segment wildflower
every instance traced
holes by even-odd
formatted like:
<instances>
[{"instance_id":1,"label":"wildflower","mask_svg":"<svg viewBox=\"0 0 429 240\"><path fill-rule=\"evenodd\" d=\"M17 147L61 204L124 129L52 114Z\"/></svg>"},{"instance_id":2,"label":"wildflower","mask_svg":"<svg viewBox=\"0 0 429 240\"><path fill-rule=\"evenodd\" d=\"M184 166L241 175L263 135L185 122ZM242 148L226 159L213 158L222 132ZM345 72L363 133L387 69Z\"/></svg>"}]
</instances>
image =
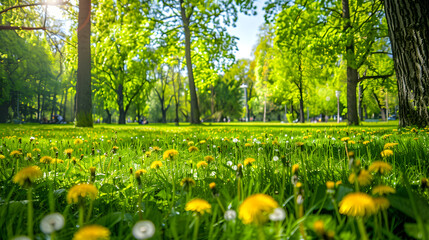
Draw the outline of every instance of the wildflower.
<instances>
[{"instance_id":1,"label":"wildflower","mask_svg":"<svg viewBox=\"0 0 429 240\"><path fill-rule=\"evenodd\" d=\"M283 208L279 207L277 208L275 208L273 212L269 215L269 219L272 221L282 221L284 220L286 216L286 212Z\"/></svg>"},{"instance_id":2,"label":"wildflower","mask_svg":"<svg viewBox=\"0 0 429 240\"><path fill-rule=\"evenodd\" d=\"M0 153L0 158L1 160L5 159L5 156L1 154Z\"/></svg>"},{"instance_id":3,"label":"wildflower","mask_svg":"<svg viewBox=\"0 0 429 240\"><path fill-rule=\"evenodd\" d=\"M119 148L120 147L114 146L112 148L112 152L115 153L116 153Z\"/></svg>"},{"instance_id":4,"label":"wildflower","mask_svg":"<svg viewBox=\"0 0 429 240\"><path fill-rule=\"evenodd\" d=\"M251 147L253 145L250 143L245 143L245 145L243 146L247 147Z\"/></svg>"},{"instance_id":5,"label":"wildflower","mask_svg":"<svg viewBox=\"0 0 429 240\"><path fill-rule=\"evenodd\" d=\"M197 152L200 150L197 148L198 147L192 146L188 148L188 150L190 153L193 152Z\"/></svg>"},{"instance_id":6,"label":"wildflower","mask_svg":"<svg viewBox=\"0 0 429 240\"><path fill-rule=\"evenodd\" d=\"M140 176L148 172L144 169L140 169L140 170L135 171L135 176L136 178L140 178Z\"/></svg>"},{"instance_id":7,"label":"wildflower","mask_svg":"<svg viewBox=\"0 0 429 240\"><path fill-rule=\"evenodd\" d=\"M171 160L173 160L175 156L176 156L180 153L179 152L173 149L165 151L163 155L163 159L166 160L167 158Z\"/></svg>"},{"instance_id":8,"label":"wildflower","mask_svg":"<svg viewBox=\"0 0 429 240\"><path fill-rule=\"evenodd\" d=\"M50 234L63 228L64 226L65 220L63 216L59 213L53 213L48 215L47 215L41 220L40 224L40 228L42 232L46 234Z\"/></svg>"},{"instance_id":9,"label":"wildflower","mask_svg":"<svg viewBox=\"0 0 429 240\"><path fill-rule=\"evenodd\" d=\"M38 148L35 148L31 151L36 152L40 152L42 151Z\"/></svg>"},{"instance_id":10,"label":"wildflower","mask_svg":"<svg viewBox=\"0 0 429 240\"><path fill-rule=\"evenodd\" d=\"M326 183L327 189L333 189L335 187L335 183L332 181L327 181Z\"/></svg>"},{"instance_id":11,"label":"wildflower","mask_svg":"<svg viewBox=\"0 0 429 240\"><path fill-rule=\"evenodd\" d=\"M398 143L387 143L384 145L384 149L389 149L393 148L393 147L398 145Z\"/></svg>"},{"instance_id":12,"label":"wildflower","mask_svg":"<svg viewBox=\"0 0 429 240\"><path fill-rule=\"evenodd\" d=\"M74 140L74 144L77 145L84 143L82 142L84 141L78 138Z\"/></svg>"},{"instance_id":13,"label":"wildflower","mask_svg":"<svg viewBox=\"0 0 429 240\"><path fill-rule=\"evenodd\" d=\"M344 142L348 142L350 139L350 137L344 137L340 139L342 140L340 141Z\"/></svg>"},{"instance_id":14,"label":"wildflower","mask_svg":"<svg viewBox=\"0 0 429 240\"><path fill-rule=\"evenodd\" d=\"M362 169L359 173L358 177L357 178L358 182L360 186L366 186L370 185L370 184L372 180L372 175L366 170ZM351 184L354 184L356 179L356 173L352 173L349 177L349 179L348 179Z\"/></svg>"},{"instance_id":15,"label":"wildflower","mask_svg":"<svg viewBox=\"0 0 429 240\"><path fill-rule=\"evenodd\" d=\"M372 163L368 168L369 171L372 172L383 174L389 173L392 169L392 166L388 163L381 161L376 161Z\"/></svg>"},{"instance_id":16,"label":"wildflower","mask_svg":"<svg viewBox=\"0 0 429 240\"><path fill-rule=\"evenodd\" d=\"M151 151L157 152L163 150L161 148L157 146L153 146Z\"/></svg>"},{"instance_id":17,"label":"wildflower","mask_svg":"<svg viewBox=\"0 0 429 240\"><path fill-rule=\"evenodd\" d=\"M208 166L208 163L205 161L201 161L197 163L197 168L203 167L204 168Z\"/></svg>"},{"instance_id":18,"label":"wildflower","mask_svg":"<svg viewBox=\"0 0 429 240\"><path fill-rule=\"evenodd\" d=\"M207 163L213 162L214 161L214 157L210 156L205 156L204 159Z\"/></svg>"},{"instance_id":19,"label":"wildflower","mask_svg":"<svg viewBox=\"0 0 429 240\"><path fill-rule=\"evenodd\" d=\"M194 142L192 141L190 141L186 144L189 146L194 146Z\"/></svg>"},{"instance_id":20,"label":"wildflower","mask_svg":"<svg viewBox=\"0 0 429 240\"><path fill-rule=\"evenodd\" d=\"M374 204L375 202L375 207L377 211L381 210L383 211L389 208L390 207L390 203L388 199L384 197L375 197L377 198L373 198Z\"/></svg>"},{"instance_id":21,"label":"wildflower","mask_svg":"<svg viewBox=\"0 0 429 240\"><path fill-rule=\"evenodd\" d=\"M16 174L15 175L13 178L13 182L17 183L21 186L26 187L30 187L34 181L42 176L42 172L38 166L31 166L23 169Z\"/></svg>"},{"instance_id":22,"label":"wildflower","mask_svg":"<svg viewBox=\"0 0 429 240\"><path fill-rule=\"evenodd\" d=\"M135 224L132 230L133 235L136 239L141 240L151 238L155 233L155 226L152 222L148 220L143 220L145 221L140 221Z\"/></svg>"},{"instance_id":23,"label":"wildflower","mask_svg":"<svg viewBox=\"0 0 429 240\"><path fill-rule=\"evenodd\" d=\"M385 149L387 150L383 150L381 153L381 155L383 158L388 157L393 155L393 151L389 149Z\"/></svg>"},{"instance_id":24,"label":"wildflower","mask_svg":"<svg viewBox=\"0 0 429 240\"><path fill-rule=\"evenodd\" d=\"M270 196L265 194L254 194L245 199L239 208L239 217L244 224L250 224L252 223L256 225L261 225L268 220L268 215L272 213L274 209L278 207L278 203Z\"/></svg>"},{"instance_id":25,"label":"wildflower","mask_svg":"<svg viewBox=\"0 0 429 240\"><path fill-rule=\"evenodd\" d=\"M244 165L247 166L248 165L252 166L253 162L257 161L253 158L246 158L244 161Z\"/></svg>"},{"instance_id":26,"label":"wildflower","mask_svg":"<svg viewBox=\"0 0 429 240\"><path fill-rule=\"evenodd\" d=\"M235 211L231 209L230 209L226 211L225 210L224 217L226 221L231 221L235 219L236 219L236 215L237 215Z\"/></svg>"},{"instance_id":27,"label":"wildflower","mask_svg":"<svg viewBox=\"0 0 429 240\"><path fill-rule=\"evenodd\" d=\"M372 193L373 195L377 195L382 196L388 194L392 194L396 192L395 189L389 186L382 185L378 185L380 186L377 186L372 189Z\"/></svg>"},{"instance_id":28,"label":"wildflower","mask_svg":"<svg viewBox=\"0 0 429 240\"><path fill-rule=\"evenodd\" d=\"M372 197L371 197L367 194L359 192L354 192L356 193L351 193L345 196L341 202L339 204L339 212L342 214L350 216L361 216L361 217L374 214L376 212L376 208L375 203Z\"/></svg>"},{"instance_id":29,"label":"wildflower","mask_svg":"<svg viewBox=\"0 0 429 240\"><path fill-rule=\"evenodd\" d=\"M148 157L148 159L151 155L151 151L146 151L148 152L145 152L146 157Z\"/></svg>"},{"instance_id":30,"label":"wildflower","mask_svg":"<svg viewBox=\"0 0 429 240\"><path fill-rule=\"evenodd\" d=\"M370 143L370 141L363 141L363 144L366 145Z\"/></svg>"},{"instance_id":31,"label":"wildflower","mask_svg":"<svg viewBox=\"0 0 429 240\"><path fill-rule=\"evenodd\" d=\"M279 159L279 157L278 156L274 156L273 159L273 161L278 161Z\"/></svg>"},{"instance_id":32,"label":"wildflower","mask_svg":"<svg viewBox=\"0 0 429 240\"><path fill-rule=\"evenodd\" d=\"M21 155L22 155L21 151L15 150L11 152L10 155L12 157L17 157Z\"/></svg>"},{"instance_id":33,"label":"wildflower","mask_svg":"<svg viewBox=\"0 0 429 240\"><path fill-rule=\"evenodd\" d=\"M163 165L161 161L156 161L152 162L150 167L152 168L150 169L159 169Z\"/></svg>"},{"instance_id":34,"label":"wildflower","mask_svg":"<svg viewBox=\"0 0 429 240\"><path fill-rule=\"evenodd\" d=\"M110 231L106 228L102 226L96 225L90 225L80 228L74 235L73 240L108 240L110 235Z\"/></svg>"},{"instance_id":35,"label":"wildflower","mask_svg":"<svg viewBox=\"0 0 429 240\"><path fill-rule=\"evenodd\" d=\"M188 211L192 211L194 212L202 215L207 212L208 213L212 212L211 211L211 206L206 200L197 198L192 200L190 200L187 204L186 202L185 210Z\"/></svg>"},{"instance_id":36,"label":"wildflower","mask_svg":"<svg viewBox=\"0 0 429 240\"><path fill-rule=\"evenodd\" d=\"M63 163L65 162L61 159L55 158L54 157L50 163L52 164L59 163Z\"/></svg>"},{"instance_id":37,"label":"wildflower","mask_svg":"<svg viewBox=\"0 0 429 240\"><path fill-rule=\"evenodd\" d=\"M97 189L94 185L90 184L82 183L84 184L79 184L72 187L69 191L67 195L67 201L69 204L74 203L78 203L80 199L81 199L87 196L90 197L91 201L95 199L98 193Z\"/></svg>"},{"instance_id":38,"label":"wildflower","mask_svg":"<svg viewBox=\"0 0 429 240\"><path fill-rule=\"evenodd\" d=\"M27 153L26 155L26 159L29 160L33 159L32 158L32 154L31 153ZM1 156L0 158L1 160Z\"/></svg>"},{"instance_id":39,"label":"wildflower","mask_svg":"<svg viewBox=\"0 0 429 240\"><path fill-rule=\"evenodd\" d=\"M206 140L202 140L198 143L203 144L207 143L206 142Z\"/></svg>"},{"instance_id":40,"label":"wildflower","mask_svg":"<svg viewBox=\"0 0 429 240\"><path fill-rule=\"evenodd\" d=\"M297 174L299 170L299 164L294 164L292 167L292 174Z\"/></svg>"},{"instance_id":41,"label":"wildflower","mask_svg":"<svg viewBox=\"0 0 429 240\"><path fill-rule=\"evenodd\" d=\"M322 220L318 220L314 222L313 226L315 231L319 236L323 236L325 233L324 222Z\"/></svg>"},{"instance_id":42,"label":"wildflower","mask_svg":"<svg viewBox=\"0 0 429 240\"><path fill-rule=\"evenodd\" d=\"M53 159L51 157L47 156L43 156L40 160L41 164L42 163L48 164L51 163Z\"/></svg>"},{"instance_id":43,"label":"wildflower","mask_svg":"<svg viewBox=\"0 0 429 240\"><path fill-rule=\"evenodd\" d=\"M191 188L189 187L194 187L196 184L195 180L191 179L193 178L185 177L187 178L183 178L180 183L180 185L186 189Z\"/></svg>"},{"instance_id":44,"label":"wildflower","mask_svg":"<svg viewBox=\"0 0 429 240\"><path fill-rule=\"evenodd\" d=\"M356 142L352 140L348 140L348 144L356 144Z\"/></svg>"},{"instance_id":45,"label":"wildflower","mask_svg":"<svg viewBox=\"0 0 429 240\"><path fill-rule=\"evenodd\" d=\"M210 190L211 189L214 189L216 187L216 183L215 182L211 182L209 185Z\"/></svg>"},{"instance_id":46,"label":"wildflower","mask_svg":"<svg viewBox=\"0 0 429 240\"><path fill-rule=\"evenodd\" d=\"M64 154L65 152L66 156L67 154L70 159L72 152L73 154L73 149L68 149L64 150Z\"/></svg>"},{"instance_id":47,"label":"wildflower","mask_svg":"<svg viewBox=\"0 0 429 240\"><path fill-rule=\"evenodd\" d=\"M302 142L297 142L294 144L298 147L301 147L305 144Z\"/></svg>"}]
</instances>

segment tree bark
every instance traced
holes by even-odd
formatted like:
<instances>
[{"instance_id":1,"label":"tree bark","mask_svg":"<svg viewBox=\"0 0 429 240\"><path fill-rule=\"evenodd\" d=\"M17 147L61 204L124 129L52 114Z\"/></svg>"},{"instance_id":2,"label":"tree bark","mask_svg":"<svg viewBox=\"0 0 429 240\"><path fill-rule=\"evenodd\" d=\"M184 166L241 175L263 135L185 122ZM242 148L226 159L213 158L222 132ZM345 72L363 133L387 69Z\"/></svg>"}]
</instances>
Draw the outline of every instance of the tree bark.
<instances>
[{"instance_id":1,"label":"tree bark","mask_svg":"<svg viewBox=\"0 0 429 240\"><path fill-rule=\"evenodd\" d=\"M108 109L105 109L106 113L107 113L107 117L105 121L105 123L110 124L111 124L112 121L111 120L112 115Z\"/></svg>"},{"instance_id":2,"label":"tree bark","mask_svg":"<svg viewBox=\"0 0 429 240\"><path fill-rule=\"evenodd\" d=\"M180 0L180 5L181 15L183 26L185 38L185 55L188 74L189 87L190 91L191 101L191 115L190 124L200 124L200 116L196 91L194 79L193 72L191 57L191 40L189 24L190 24L190 16L187 15L183 0Z\"/></svg>"},{"instance_id":3,"label":"tree bark","mask_svg":"<svg viewBox=\"0 0 429 240\"><path fill-rule=\"evenodd\" d=\"M386 110L385 106L383 106L379 99L377 95L373 92L373 96L376 101L379 108L380 108L381 112L382 121L386 121Z\"/></svg>"},{"instance_id":4,"label":"tree bark","mask_svg":"<svg viewBox=\"0 0 429 240\"><path fill-rule=\"evenodd\" d=\"M348 125L359 125L359 120L357 110L357 100L356 89L358 81L358 74L357 67L355 63L354 42L354 38L353 33L347 33L351 27L350 20L349 0L342 0L343 14L343 18L345 22L344 29L345 34L353 34L349 38L348 42L346 46L346 54L345 54L347 62L347 107Z\"/></svg>"},{"instance_id":5,"label":"tree bark","mask_svg":"<svg viewBox=\"0 0 429 240\"><path fill-rule=\"evenodd\" d=\"M117 101L119 112L119 119L118 124L125 124L126 122L126 114L123 101L124 101L123 86L122 84L119 84L117 90L116 89L117 97Z\"/></svg>"},{"instance_id":6,"label":"tree bark","mask_svg":"<svg viewBox=\"0 0 429 240\"><path fill-rule=\"evenodd\" d=\"M77 72L76 95L76 127L93 127L92 112L91 80L91 61L90 38L91 29L90 26L91 0L79 0L78 30L77 28L78 35L78 68Z\"/></svg>"},{"instance_id":7,"label":"tree bark","mask_svg":"<svg viewBox=\"0 0 429 240\"><path fill-rule=\"evenodd\" d=\"M429 22L429 1L425 0L385 0L385 9L393 55L398 87L399 115L399 126L404 127L414 125L421 127L429 125Z\"/></svg>"}]
</instances>

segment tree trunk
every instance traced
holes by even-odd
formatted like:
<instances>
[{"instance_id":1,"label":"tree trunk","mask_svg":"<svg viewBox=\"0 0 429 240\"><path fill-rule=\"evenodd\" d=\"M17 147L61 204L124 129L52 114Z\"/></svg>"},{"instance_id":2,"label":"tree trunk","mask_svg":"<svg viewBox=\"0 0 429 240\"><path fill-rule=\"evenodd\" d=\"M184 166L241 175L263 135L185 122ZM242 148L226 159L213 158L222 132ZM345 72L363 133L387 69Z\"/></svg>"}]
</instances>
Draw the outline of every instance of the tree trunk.
<instances>
[{"instance_id":1,"label":"tree trunk","mask_svg":"<svg viewBox=\"0 0 429 240\"><path fill-rule=\"evenodd\" d=\"M91 60L90 37L91 30L90 26L91 0L79 0L79 6L78 27L77 31L78 35L78 68L77 72L76 95L76 127L93 127L92 112L91 80Z\"/></svg>"},{"instance_id":2,"label":"tree trunk","mask_svg":"<svg viewBox=\"0 0 429 240\"><path fill-rule=\"evenodd\" d=\"M363 115L363 105L362 107L363 99L363 92L364 90L362 85L361 82L360 82L358 86L359 98L358 106L359 114L360 121L363 121L364 120Z\"/></svg>"},{"instance_id":3,"label":"tree trunk","mask_svg":"<svg viewBox=\"0 0 429 240\"><path fill-rule=\"evenodd\" d=\"M106 118L105 123L110 124L111 124L112 121L111 120L112 115L108 109L105 109L105 110L107 114L107 120Z\"/></svg>"},{"instance_id":4,"label":"tree trunk","mask_svg":"<svg viewBox=\"0 0 429 240\"><path fill-rule=\"evenodd\" d=\"M398 89L399 112L400 126L404 127L414 125L421 127L429 125L429 40L429 1L425 0L385 0L385 7L386 17L389 29L390 42L391 42L396 73Z\"/></svg>"},{"instance_id":5,"label":"tree trunk","mask_svg":"<svg viewBox=\"0 0 429 240\"><path fill-rule=\"evenodd\" d=\"M119 119L118 124L125 124L126 122L126 114L123 101L124 100L123 89L123 85L121 84L119 84L117 90L116 89L117 97L117 101L119 112Z\"/></svg>"},{"instance_id":6,"label":"tree trunk","mask_svg":"<svg viewBox=\"0 0 429 240\"><path fill-rule=\"evenodd\" d=\"M66 106L67 106L68 93L68 89L66 87L65 93L65 97L64 101L62 114L64 118L64 122L65 120L67 123L66 113L67 113L66 109L67 110Z\"/></svg>"},{"instance_id":7,"label":"tree trunk","mask_svg":"<svg viewBox=\"0 0 429 240\"><path fill-rule=\"evenodd\" d=\"M386 121L386 110L385 106L382 105L377 95L373 92L373 96L376 101L379 108L380 108L381 112L382 121Z\"/></svg>"},{"instance_id":8,"label":"tree trunk","mask_svg":"<svg viewBox=\"0 0 429 240\"><path fill-rule=\"evenodd\" d=\"M368 119L367 107L365 104L364 107L365 119Z\"/></svg>"},{"instance_id":9,"label":"tree trunk","mask_svg":"<svg viewBox=\"0 0 429 240\"><path fill-rule=\"evenodd\" d=\"M299 112L299 122L303 123L305 122L304 113L304 108L303 95L302 88L298 89L300 90L300 96L299 103L300 107Z\"/></svg>"},{"instance_id":10,"label":"tree trunk","mask_svg":"<svg viewBox=\"0 0 429 240\"><path fill-rule=\"evenodd\" d=\"M186 11L183 0L180 0L181 17L182 19L185 37L185 55L188 74L189 87L190 91L191 101L191 115L190 124L200 124L200 116L196 91L194 79L193 72L191 57L191 39L189 25L190 16L187 16Z\"/></svg>"},{"instance_id":11,"label":"tree trunk","mask_svg":"<svg viewBox=\"0 0 429 240\"><path fill-rule=\"evenodd\" d=\"M351 36L349 41L346 46L346 50L347 70L347 107L348 125L359 125L359 120L358 116L357 109L356 89L358 81L358 74L357 67L355 63L354 42L354 36ZM349 0L342 0L343 14L344 22L345 20L344 32L348 32L348 29L351 28L350 19ZM347 34L352 34L351 32Z\"/></svg>"}]
</instances>

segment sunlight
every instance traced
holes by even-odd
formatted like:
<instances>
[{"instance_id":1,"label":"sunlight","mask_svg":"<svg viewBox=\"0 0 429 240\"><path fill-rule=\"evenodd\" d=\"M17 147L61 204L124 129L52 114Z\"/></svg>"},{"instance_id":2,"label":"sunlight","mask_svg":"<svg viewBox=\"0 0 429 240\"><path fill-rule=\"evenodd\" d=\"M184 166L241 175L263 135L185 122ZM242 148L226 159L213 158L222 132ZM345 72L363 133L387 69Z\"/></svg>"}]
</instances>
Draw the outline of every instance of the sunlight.
<instances>
[{"instance_id":1,"label":"sunlight","mask_svg":"<svg viewBox=\"0 0 429 240\"><path fill-rule=\"evenodd\" d=\"M48 5L47 8L47 12L49 17L51 17L55 19L63 19L63 14L61 8L60 8L57 6Z\"/></svg>"}]
</instances>

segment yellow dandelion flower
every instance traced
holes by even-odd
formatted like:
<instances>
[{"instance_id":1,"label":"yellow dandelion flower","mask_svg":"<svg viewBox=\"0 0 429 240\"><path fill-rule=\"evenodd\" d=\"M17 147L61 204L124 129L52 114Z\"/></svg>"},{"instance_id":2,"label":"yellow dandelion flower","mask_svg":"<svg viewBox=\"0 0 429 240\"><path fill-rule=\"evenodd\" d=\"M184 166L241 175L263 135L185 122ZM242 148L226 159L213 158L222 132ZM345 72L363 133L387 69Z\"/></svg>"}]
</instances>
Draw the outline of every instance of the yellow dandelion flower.
<instances>
[{"instance_id":1,"label":"yellow dandelion flower","mask_svg":"<svg viewBox=\"0 0 429 240\"><path fill-rule=\"evenodd\" d=\"M211 204L209 203L205 200L196 198L197 199L190 200L187 204L186 202L185 210L188 211L192 211L199 214L210 213L211 211Z\"/></svg>"},{"instance_id":2,"label":"yellow dandelion flower","mask_svg":"<svg viewBox=\"0 0 429 240\"><path fill-rule=\"evenodd\" d=\"M363 144L366 145L370 143L370 141L363 141Z\"/></svg>"},{"instance_id":3,"label":"yellow dandelion flower","mask_svg":"<svg viewBox=\"0 0 429 240\"><path fill-rule=\"evenodd\" d=\"M394 147L398 145L400 143L387 143L384 145L384 149L389 149Z\"/></svg>"},{"instance_id":4,"label":"yellow dandelion flower","mask_svg":"<svg viewBox=\"0 0 429 240\"><path fill-rule=\"evenodd\" d=\"M192 141L190 141L186 144L189 146L194 146L194 142Z\"/></svg>"},{"instance_id":5,"label":"yellow dandelion flower","mask_svg":"<svg viewBox=\"0 0 429 240\"><path fill-rule=\"evenodd\" d=\"M350 140L350 137L345 137L341 138L341 141L346 142Z\"/></svg>"},{"instance_id":6,"label":"yellow dandelion flower","mask_svg":"<svg viewBox=\"0 0 429 240\"><path fill-rule=\"evenodd\" d=\"M243 146L247 147L251 147L253 145L250 143L245 143L245 145Z\"/></svg>"},{"instance_id":7,"label":"yellow dandelion flower","mask_svg":"<svg viewBox=\"0 0 429 240\"><path fill-rule=\"evenodd\" d=\"M65 162L61 159L55 158L53 158L50 163L52 164L59 163L63 163Z\"/></svg>"},{"instance_id":8,"label":"yellow dandelion flower","mask_svg":"<svg viewBox=\"0 0 429 240\"><path fill-rule=\"evenodd\" d=\"M332 181L327 181L326 183L327 189L333 189L335 187L335 183Z\"/></svg>"},{"instance_id":9,"label":"yellow dandelion flower","mask_svg":"<svg viewBox=\"0 0 429 240\"><path fill-rule=\"evenodd\" d=\"M13 182L17 183L21 186L26 187L31 186L31 185L34 181L42 176L42 172L38 166L32 166L24 168L16 174L15 175L13 178Z\"/></svg>"},{"instance_id":10,"label":"yellow dandelion flower","mask_svg":"<svg viewBox=\"0 0 429 240\"><path fill-rule=\"evenodd\" d=\"M144 169L140 169L140 170L135 171L135 177L138 178L142 175L148 172Z\"/></svg>"},{"instance_id":11,"label":"yellow dandelion flower","mask_svg":"<svg viewBox=\"0 0 429 240\"><path fill-rule=\"evenodd\" d=\"M41 149L37 148L35 148L31 151L36 152L41 152Z\"/></svg>"},{"instance_id":12,"label":"yellow dandelion flower","mask_svg":"<svg viewBox=\"0 0 429 240\"><path fill-rule=\"evenodd\" d=\"M5 159L5 156L1 154L0 153L0 158L1 160Z\"/></svg>"},{"instance_id":13,"label":"yellow dandelion flower","mask_svg":"<svg viewBox=\"0 0 429 240\"><path fill-rule=\"evenodd\" d=\"M294 144L298 147L300 147L304 145L304 143L302 142L297 142Z\"/></svg>"},{"instance_id":14,"label":"yellow dandelion flower","mask_svg":"<svg viewBox=\"0 0 429 240\"><path fill-rule=\"evenodd\" d=\"M180 153L176 150L172 149L170 150L168 150L164 152L163 157L164 160L168 159L173 160L175 156L176 156Z\"/></svg>"},{"instance_id":15,"label":"yellow dandelion flower","mask_svg":"<svg viewBox=\"0 0 429 240\"><path fill-rule=\"evenodd\" d=\"M294 164L292 167L292 174L296 174L298 172L299 168L299 164Z\"/></svg>"},{"instance_id":16,"label":"yellow dandelion flower","mask_svg":"<svg viewBox=\"0 0 429 240\"><path fill-rule=\"evenodd\" d=\"M389 186L384 185L380 185L378 186L377 186L372 189L372 193L373 195L377 195L382 196L388 194L392 194L396 192L395 189Z\"/></svg>"},{"instance_id":17,"label":"yellow dandelion flower","mask_svg":"<svg viewBox=\"0 0 429 240\"><path fill-rule=\"evenodd\" d=\"M42 163L48 164L52 162L52 158L49 156L43 156L40 160L41 164Z\"/></svg>"},{"instance_id":18,"label":"yellow dandelion flower","mask_svg":"<svg viewBox=\"0 0 429 240\"><path fill-rule=\"evenodd\" d=\"M82 142L84 141L78 138L74 140L74 144L77 145L84 143Z\"/></svg>"},{"instance_id":19,"label":"yellow dandelion flower","mask_svg":"<svg viewBox=\"0 0 429 240\"><path fill-rule=\"evenodd\" d=\"M381 161L376 161L372 163L368 168L369 171L372 172L383 174L389 173L392 169L392 166L388 163Z\"/></svg>"},{"instance_id":20,"label":"yellow dandelion flower","mask_svg":"<svg viewBox=\"0 0 429 240\"><path fill-rule=\"evenodd\" d=\"M244 164L245 166L250 165L251 166L256 160L253 158L247 158L244 160Z\"/></svg>"},{"instance_id":21,"label":"yellow dandelion flower","mask_svg":"<svg viewBox=\"0 0 429 240\"><path fill-rule=\"evenodd\" d=\"M157 146L153 146L151 151L153 151L157 152L163 150L161 148Z\"/></svg>"},{"instance_id":22,"label":"yellow dandelion flower","mask_svg":"<svg viewBox=\"0 0 429 240\"><path fill-rule=\"evenodd\" d=\"M393 151L389 149L385 149L387 150L383 150L381 153L381 155L383 158L388 157L393 155Z\"/></svg>"},{"instance_id":23,"label":"yellow dandelion flower","mask_svg":"<svg viewBox=\"0 0 429 240\"><path fill-rule=\"evenodd\" d=\"M197 152L200 150L198 148L194 146L190 146L188 149L188 150L190 153L193 152Z\"/></svg>"},{"instance_id":24,"label":"yellow dandelion flower","mask_svg":"<svg viewBox=\"0 0 429 240\"><path fill-rule=\"evenodd\" d=\"M206 142L206 140L202 140L198 143L203 144L207 143Z\"/></svg>"},{"instance_id":25,"label":"yellow dandelion flower","mask_svg":"<svg viewBox=\"0 0 429 240\"><path fill-rule=\"evenodd\" d=\"M254 194L245 199L239 208L239 217L244 224L250 224L261 225L265 223L268 219L269 215L273 212L275 208L279 207L278 203L270 196L265 194Z\"/></svg>"},{"instance_id":26,"label":"yellow dandelion flower","mask_svg":"<svg viewBox=\"0 0 429 240\"><path fill-rule=\"evenodd\" d=\"M151 151L146 151L148 152L145 152L146 157L150 157L151 155Z\"/></svg>"},{"instance_id":27,"label":"yellow dandelion flower","mask_svg":"<svg viewBox=\"0 0 429 240\"><path fill-rule=\"evenodd\" d=\"M321 236L324 235L325 232L324 223L322 220L318 220L316 221L315 221L313 226L316 233Z\"/></svg>"},{"instance_id":28,"label":"yellow dandelion flower","mask_svg":"<svg viewBox=\"0 0 429 240\"><path fill-rule=\"evenodd\" d=\"M196 185L196 183L194 179L187 177L185 178L183 178L180 183L181 186L190 187L192 187Z\"/></svg>"},{"instance_id":29,"label":"yellow dandelion flower","mask_svg":"<svg viewBox=\"0 0 429 240\"><path fill-rule=\"evenodd\" d=\"M11 152L10 155L12 157L17 157L23 154L19 151L17 150L15 150Z\"/></svg>"},{"instance_id":30,"label":"yellow dandelion flower","mask_svg":"<svg viewBox=\"0 0 429 240\"><path fill-rule=\"evenodd\" d=\"M215 182L211 182L209 185L210 190L211 189L214 189L216 187L216 183Z\"/></svg>"},{"instance_id":31,"label":"yellow dandelion flower","mask_svg":"<svg viewBox=\"0 0 429 240\"><path fill-rule=\"evenodd\" d=\"M72 187L68 192L67 197L66 196L68 204L74 203L78 203L80 199L84 198L87 196L91 198L91 200L93 200L97 197L98 191L96 187L94 185L90 184L82 183L84 184L79 184Z\"/></svg>"},{"instance_id":32,"label":"yellow dandelion flower","mask_svg":"<svg viewBox=\"0 0 429 240\"><path fill-rule=\"evenodd\" d=\"M348 144L356 144L356 142L352 140L350 140L349 139Z\"/></svg>"},{"instance_id":33,"label":"yellow dandelion flower","mask_svg":"<svg viewBox=\"0 0 429 240\"><path fill-rule=\"evenodd\" d=\"M156 161L152 162L150 167L152 168L150 169L159 169L163 165L161 161Z\"/></svg>"},{"instance_id":34,"label":"yellow dandelion flower","mask_svg":"<svg viewBox=\"0 0 429 240\"><path fill-rule=\"evenodd\" d=\"M208 163L205 161L199 161L197 164L197 168L199 168L203 167L204 168L208 166Z\"/></svg>"},{"instance_id":35,"label":"yellow dandelion flower","mask_svg":"<svg viewBox=\"0 0 429 240\"><path fill-rule=\"evenodd\" d=\"M390 207L390 203L388 199L384 197L375 197L377 198L373 198L374 204L375 202L375 207L377 211L382 210L382 211L388 209Z\"/></svg>"},{"instance_id":36,"label":"yellow dandelion flower","mask_svg":"<svg viewBox=\"0 0 429 240\"><path fill-rule=\"evenodd\" d=\"M370 185L372 180L372 176L369 172L369 171L362 169L359 173L358 177L357 178L358 182L360 186L366 186ZM356 175L357 174L353 173L349 176L349 179L348 179L351 184L354 184L356 179Z\"/></svg>"},{"instance_id":37,"label":"yellow dandelion flower","mask_svg":"<svg viewBox=\"0 0 429 240\"><path fill-rule=\"evenodd\" d=\"M215 160L214 157L210 156L205 156L204 159L207 163L213 162Z\"/></svg>"},{"instance_id":38,"label":"yellow dandelion flower","mask_svg":"<svg viewBox=\"0 0 429 240\"><path fill-rule=\"evenodd\" d=\"M345 196L339 204L339 212L342 214L355 217L358 216L362 217L374 214L376 212L376 208L375 203L372 197L367 194L359 192L354 192L356 193L351 193Z\"/></svg>"},{"instance_id":39,"label":"yellow dandelion flower","mask_svg":"<svg viewBox=\"0 0 429 240\"><path fill-rule=\"evenodd\" d=\"M72 149L65 149L64 152L64 154L71 155L72 154L74 150Z\"/></svg>"},{"instance_id":40,"label":"yellow dandelion flower","mask_svg":"<svg viewBox=\"0 0 429 240\"><path fill-rule=\"evenodd\" d=\"M90 225L80 228L74 235L73 240L108 240L110 236L110 231L106 228L102 226L96 225Z\"/></svg>"}]
</instances>

